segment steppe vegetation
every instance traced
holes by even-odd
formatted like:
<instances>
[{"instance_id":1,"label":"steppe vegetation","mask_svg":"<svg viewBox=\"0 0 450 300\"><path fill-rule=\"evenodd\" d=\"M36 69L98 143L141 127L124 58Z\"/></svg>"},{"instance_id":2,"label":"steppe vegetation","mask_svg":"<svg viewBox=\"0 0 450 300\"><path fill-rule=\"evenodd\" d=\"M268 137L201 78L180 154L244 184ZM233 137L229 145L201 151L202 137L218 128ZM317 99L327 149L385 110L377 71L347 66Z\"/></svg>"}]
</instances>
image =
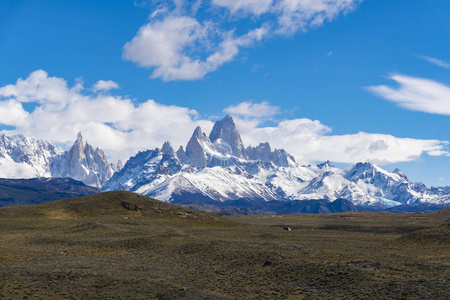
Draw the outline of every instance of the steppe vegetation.
<instances>
[{"instance_id":1,"label":"steppe vegetation","mask_svg":"<svg viewBox=\"0 0 450 300\"><path fill-rule=\"evenodd\" d=\"M81 198L75 198L29 206L13 206L0 208L0 299L11 299L303 299L450 299L450 209L424 214L363 213L359 212L319 215L298 215L218 216L168 204L128 192L109 192Z\"/></svg>"}]
</instances>

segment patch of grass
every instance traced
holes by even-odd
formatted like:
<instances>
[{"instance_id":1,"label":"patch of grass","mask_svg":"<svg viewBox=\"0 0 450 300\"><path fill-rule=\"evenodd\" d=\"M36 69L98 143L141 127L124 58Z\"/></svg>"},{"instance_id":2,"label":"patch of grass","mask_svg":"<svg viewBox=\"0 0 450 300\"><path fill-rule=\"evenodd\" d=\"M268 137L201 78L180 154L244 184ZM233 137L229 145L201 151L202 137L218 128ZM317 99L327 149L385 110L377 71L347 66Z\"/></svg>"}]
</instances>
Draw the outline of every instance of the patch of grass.
<instances>
[{"instance_id":1,"label":"patch of grass","mask_svg":"<svg viewBox=\"0 0 450 300\"><path fill-rule=\"evenodd\" d=\"M448 213L424 214L353 213L326 215L230 216L225 218L172 205L128 192L113 192L93 196L23 207L7 207L0 210L0 298L24 299L284 299L449 299L450 258ZM282 230L287 225L292 231Z\"/></svg>"}]
</instances>

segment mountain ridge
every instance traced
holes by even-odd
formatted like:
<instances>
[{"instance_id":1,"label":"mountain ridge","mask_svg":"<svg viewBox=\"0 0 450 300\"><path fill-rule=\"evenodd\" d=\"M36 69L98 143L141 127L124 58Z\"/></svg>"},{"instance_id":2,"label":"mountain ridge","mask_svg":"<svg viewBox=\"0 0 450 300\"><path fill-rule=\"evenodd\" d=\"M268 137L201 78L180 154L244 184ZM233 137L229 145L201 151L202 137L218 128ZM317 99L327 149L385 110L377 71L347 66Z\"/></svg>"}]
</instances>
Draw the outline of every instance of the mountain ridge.
<instances>
[{"instance_id":1,"label":"mountain ridge","mask_svg":"<svg viewBox=\"0 0 450 300\"><path fill-rule=\"evenodd\" d=\"M36 178L43 177L47 178L54 177L67 177L82 181L87 185L99 188L108 180L112 177L113 173L122 167L120 160L117 166L110 164L104 152L99 148L95 148L86 141L85 143L80 132L71 148L67 151L61 151L53 144L46 140L41 140L30 137L26 137L20 134L11 136L0 135L0 177L7 178Z\"/></svg>"},{"instance_id":2,"label":"mountain ridge","mask_svg":"<svg viewBox=\"0 0 450 300\"><path fill-rule=\"evenodd\" d=\"M337 168L329 161L315 165L301 165L284 149L273 149L269 143L263 142L256 146L245 147L233 118L228 115L216 122L208 137L199 126L194 131L185 148L181 145L176 152L170 141L166 141L161 148L142 151L133 156L123 165L120 160L115 167L110 163L102 150L94 147L84 140L80 132L71 148L67 151L61 151L48 141L25 137L21 135L11 136L0 135L0 177L13 178L47 177L67 177L82 181L88 185L99 188L103 191L124 190L131 191L169 202L184 203L200 199L204 202L249 201L256 202L310 200L325 200L333 202L337 199L346 199L356 206L371 210L381 210L397 208L443 207L450 204L450 187L434 187L428 188L422 183L412 182L399 169L389 172L369 162L360 162L343 169Z\"/></svg>"},{"instance_id":3,"label":"mountain ridge","mask_svg":"<svg viewBox=\"0 0 450 300\"><path fill-rule=\"evenodd\" d=\"M82 182L71 178L43 178L21 179L4 179L0 178L0 207L6 206L35 204L64 199L69 198L78 197L96 194L100 192L99 189L86 185Z\"/></svg>"},{"instance_id":4,"label":"mountain ridge","mask_svg":"<svg viewBox=\"0 0 450 300\"><path fill-rule=\"evenodd\" d=\"M194 131L184 151L182 145L176 153L167 141L162 147L142 152L130 158L121 171L115 173L111 179L102 187L103 191L123 189L139 193L166 201L179 203L191 201L196 197L201 198L203 202L214 201L218 202L242 200L257 201L329 200L345 199L360 207L375 209L385 209L402 205L432 204L438 206L444 206L450 204L450 192L440 189L428 189L424 184L411 182L399 169L389 172L369 162L361 162L345 169L336 168L328 161L316 166L304 166L297 164L294 158L283 149L272 150L268 142L264 142L255 147L251 146L245 148L232 118L228 115L216 122L208 138L199 126Z\"/></svg>"}]
</instances>

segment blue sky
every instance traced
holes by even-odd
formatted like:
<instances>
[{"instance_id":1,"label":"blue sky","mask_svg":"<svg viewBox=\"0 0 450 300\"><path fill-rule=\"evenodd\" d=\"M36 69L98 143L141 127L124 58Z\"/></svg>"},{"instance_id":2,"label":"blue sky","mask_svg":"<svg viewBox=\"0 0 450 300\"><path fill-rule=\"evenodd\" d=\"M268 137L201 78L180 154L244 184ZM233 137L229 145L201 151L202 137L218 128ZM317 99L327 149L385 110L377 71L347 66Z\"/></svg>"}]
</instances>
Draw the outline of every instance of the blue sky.
<instances>
[{"instance_id":1,"label":"blue sky","mask_svg":"<svg viewBox=\"0 0 450 300\"><path fill-rule=\"evenodd\" d=\"M312 1L304 0L104 1L0 0L0 128L7 134L21 133L51 140L63 146L71 145L79 129L89 141L103 148L112 159L125 159L139 150L161 146L163 140L171 140L175 146L185 145L196 125L208 132L214 122L228 112L235 117L246 145L269 141L273 147L285 148L302 162L330 159L341 165L367 160L380 164L389 171L399 166L411 179L431 185L450 185L448 148L450 107L450 38L449 1L329 0Z\"/></svg>"}]
</instances>

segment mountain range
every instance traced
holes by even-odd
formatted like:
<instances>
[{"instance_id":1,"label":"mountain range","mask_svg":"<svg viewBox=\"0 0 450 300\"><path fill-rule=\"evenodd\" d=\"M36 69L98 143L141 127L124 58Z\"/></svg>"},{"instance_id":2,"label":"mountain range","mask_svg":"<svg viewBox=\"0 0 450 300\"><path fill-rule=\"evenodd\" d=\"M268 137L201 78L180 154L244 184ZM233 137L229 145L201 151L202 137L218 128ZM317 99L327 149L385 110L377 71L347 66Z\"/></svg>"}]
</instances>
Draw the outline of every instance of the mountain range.
<instances>
[{"instance_id":1,"label":"mountain range","mask_svg":"<svg viewBox=\"0 0 450 300\"><path fill-rule=\"evenodd\" d=\"M351 210L349 203L358 207L373 210L413 207L442 207L450 204L450 187L427 187L422 183L411 182L399 169L389 172L370 162L361 162L344 169L337 168L329 161L316 165L302 165L296 162L293 156L282 149L274 149L266 142L253 146L245 147L235 123L231 116L226 116L221 120L216 122L208 137L199 126L194 131L185 148L174 149L170 142L165 142L162 147L140 152L130 158L123 167L120 161L117 165L111 164L101 149L93 147L83 140L81 133L69 151L59 151L56 146L47 141L26 137L21 135L11 136L0 135L0 177L11 178L56 177L70 177L105 191L124 190L135 192L164 201L183 204L200 202L217 207L208 209L216 210L220 207L236 206L232 209L243 209L250 206L258 211L284 211L283 205L297 207L296 211L308 210L333 211L336 207L325 207L339 198L341 204ZM325 201L322 208L306 208L297 201L318 200ZM265 203L268 209L264 210L260 205Z\"/></svg>"},{"instance_id":2,"label":"mountain range","mask_svg":"<svg viewBox=\"0 0 450 300\"><path fill-rule=\"evenodd\" d=\"M95 149L89 144L83 141L81 133L79 133L75 142L69 151L61 151L53 144L48 141L17 135L12 136L0 135L0 177L5 178L67 177L79 180L90 186L99 188L112 177L113 173L121 168L121 161L115 166L109 163L107 158L101 149L97 148Z\"/></svg>"},{"instance_id":3,"label":"mountain range","mask_svg":"<svg viewBox=\"0 0 450 300\"><path fill-rule=\"evenodd\" d=\"M328 161L318 165L299 165L292 156L283 149L272 149L268 143L262 143L255 147L244 145L232 117L227 116L215 124L209 136L202 132L201 127L196 128L185 149L181 146L176 152L169 142L165 142L161 149L143 151L130 158L121 171L115 173L111 179L102 187L102 191L117 190L128 190L173 203L184 203L194 201L218 204L236 200L255 202L306 200L328 200L347 199L357 206L380 210L403 205L412 206L429 205L444 206L450 204L450 194L447 188L427 188L424 184L412 182L399 169L389 172L369 162L362 162L345 169L336 168Z\"/></svg>"}]
</instances>

